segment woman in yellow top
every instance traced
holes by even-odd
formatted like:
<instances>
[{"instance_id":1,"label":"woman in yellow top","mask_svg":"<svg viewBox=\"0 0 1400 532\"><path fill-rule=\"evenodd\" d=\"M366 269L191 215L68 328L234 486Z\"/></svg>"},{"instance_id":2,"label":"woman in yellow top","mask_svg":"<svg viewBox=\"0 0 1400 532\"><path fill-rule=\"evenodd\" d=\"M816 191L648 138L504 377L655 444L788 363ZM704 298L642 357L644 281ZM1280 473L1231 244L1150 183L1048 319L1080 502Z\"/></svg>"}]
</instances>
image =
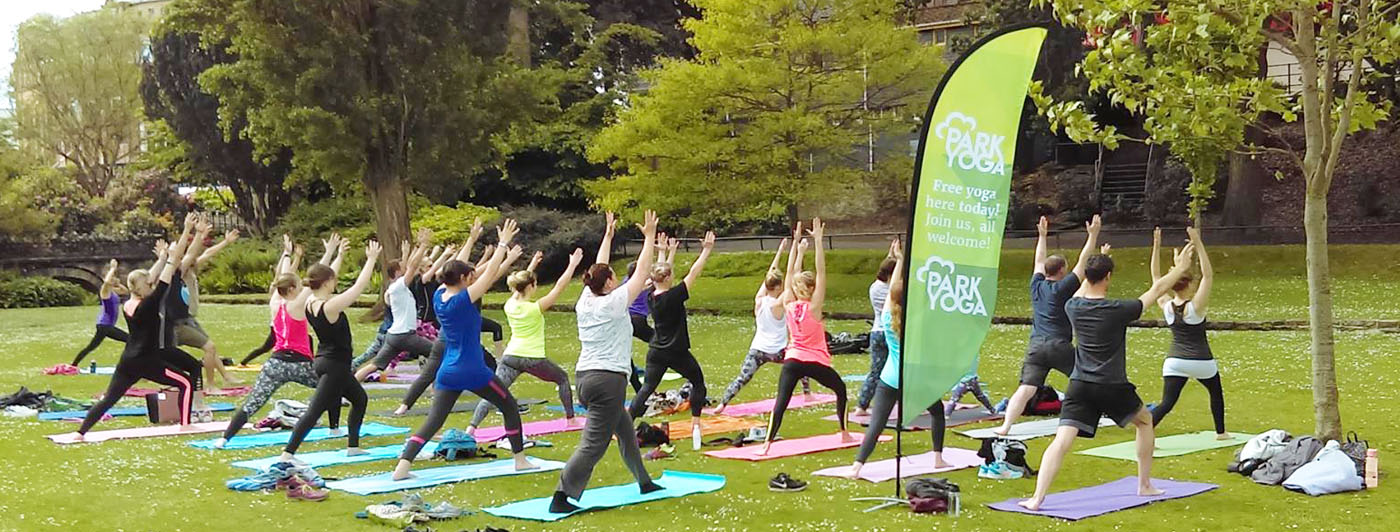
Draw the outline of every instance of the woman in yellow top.
<instances>
[{"instance_id":1,"label":"woman in yellow top","mask_svg":"<svg viewBox=\"0 0 1400 532\"><path fill-rule=\"evenodd\" d=\"M566 418L572 423L575 418L570 381L566 371L546 358L545 341L544 314L558 299L565 289L583 258L583 251L577 248L569 258L569 264L550 292L536 301L530 301L539 286L534 270L543 256L538 252L526 270L512 273L506 281L513 294L504 306L511 334L502 359L498 361L496 376L507 388L524 372L557 385ZM467 432L472 435L493 407L489 402L483 401L478 404Z\"/></svg>"}]
</instances>

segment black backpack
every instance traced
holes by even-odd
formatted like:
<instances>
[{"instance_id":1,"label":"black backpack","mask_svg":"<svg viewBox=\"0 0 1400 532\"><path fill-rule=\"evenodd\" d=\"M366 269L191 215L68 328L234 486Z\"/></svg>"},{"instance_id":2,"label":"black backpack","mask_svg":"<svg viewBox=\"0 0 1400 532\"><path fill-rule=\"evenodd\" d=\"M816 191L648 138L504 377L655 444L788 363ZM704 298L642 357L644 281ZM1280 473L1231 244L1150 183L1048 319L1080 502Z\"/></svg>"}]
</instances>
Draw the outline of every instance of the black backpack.
<instances>
[{"instance_id":1,"label":"black backpack","mask_svg":"<svg viewBox=\"0 0 1400 532\"><path fill-rule=\"evenodd\" d=\"M651 425L645 422L639 422L635 432L638 439L638 445L641 447L654 447L670 443L669 435L668 424L664 423L660 426Z\"/></svg>"}]
</instances>

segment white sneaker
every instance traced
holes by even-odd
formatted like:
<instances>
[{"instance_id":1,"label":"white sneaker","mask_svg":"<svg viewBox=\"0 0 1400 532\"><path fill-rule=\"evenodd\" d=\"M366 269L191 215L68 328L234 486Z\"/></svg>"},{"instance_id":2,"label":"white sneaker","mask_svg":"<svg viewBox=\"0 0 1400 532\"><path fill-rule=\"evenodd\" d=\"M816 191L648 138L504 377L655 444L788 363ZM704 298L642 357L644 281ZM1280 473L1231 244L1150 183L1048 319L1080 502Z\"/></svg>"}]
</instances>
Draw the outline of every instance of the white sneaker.
<instances>
[{"instance_id":1,"label":"white sneaker","mask_svg":"<svg viewBox=\"0 0 1400 532\"><path fill-rule=\"evenodd\" d=\"M214 449L224 449L227 443L227 439L221 437L221 438L216 439L213 445Z\"/></svg>"}]
</instances>

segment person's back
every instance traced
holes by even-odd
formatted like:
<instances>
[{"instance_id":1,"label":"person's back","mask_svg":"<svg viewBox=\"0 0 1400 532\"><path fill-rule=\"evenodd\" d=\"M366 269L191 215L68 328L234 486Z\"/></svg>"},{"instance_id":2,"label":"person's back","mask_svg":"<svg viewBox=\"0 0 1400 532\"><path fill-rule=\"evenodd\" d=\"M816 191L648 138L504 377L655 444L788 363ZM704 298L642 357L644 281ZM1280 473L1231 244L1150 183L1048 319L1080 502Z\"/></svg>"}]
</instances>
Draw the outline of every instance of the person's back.
<instances>
[{"instance_id":1,"label":"person's back","mask_svg":"<svg viewBox=\"0 0 1400 532\"><path fill-rule=\"evenodd\" d=\"M516 297L512 297L504 304L504 309L511 331L511 335L505 351L505 355L535 358L545 358L545 341L544 316L537 302L529 301Z\"/></svg>"},{"instance_id":2,"label":"person's back","mask_svg":"<svg viewBox=\"0 0 1400 532\"><path fill-rule=\"evenodd\" d=\"M1141 316L1143 309L1140 300L1093 299L1081 297L1070 298L1064 308L1073 328L1073 332L1078 342L1076 350L1075 367L1070 379L1094 383L1115 384L1127 383L1126 364L1126 332L1128 324Z\"/></svg>"},{"instance_id":3,"label":"person's back","mask_svg":"<svg viewBox=\"0 0 1400 532\"><path fill-rule=\"evenodd\" d=\"M773 308L781 303L777 298L770 296L763 296L756 307L755 318L755 334L751 343L750 349L765 353L780 353L787 347L788 331L785 312L779 306L780 316L774 316Z\"/></svg>"},{"instance_id":4,"label":"person's back","mask_svg":"<svg viewBox=\"0 0 1400 532\"><path fill-rule=\"evenodd\" d=\"M791 342L786 353L786 358L828 366L832 364L825 335L824 325L820 317L813 314L811 301L800 300L787 304L785 317L791 338Z\"/></svg>"},{"instance_id":5,"label":"person's back","mask_svg":"<svg viewBox=\"0 0 1400 532\"><path fill-rule=\"evenodd\" d=\"M595 295L590 288L585 288L576 305L576 313L581 349L576 371L603 370L629 374L631 370L630 356L631 350L631 323L627 308L629 300L625 291L615 290L605 295Z\"/></svg>"},{"instance_id":6,"label":"person's back","mask_svg":"<svg viewBox=\"0 0 1400 532\"><path fill-rule=\"evenodd\" d=\"M1065 304L1080 287L1079 277L1073 272L1067 272L1064 277L1058 280L1051 280L1041 273L1034 274L1030 283L1030 295L1032 307L1032 322L1031 339L1072 341L1072 333L1070 321L1065 309Z\"/></svg>"}]
</instances>

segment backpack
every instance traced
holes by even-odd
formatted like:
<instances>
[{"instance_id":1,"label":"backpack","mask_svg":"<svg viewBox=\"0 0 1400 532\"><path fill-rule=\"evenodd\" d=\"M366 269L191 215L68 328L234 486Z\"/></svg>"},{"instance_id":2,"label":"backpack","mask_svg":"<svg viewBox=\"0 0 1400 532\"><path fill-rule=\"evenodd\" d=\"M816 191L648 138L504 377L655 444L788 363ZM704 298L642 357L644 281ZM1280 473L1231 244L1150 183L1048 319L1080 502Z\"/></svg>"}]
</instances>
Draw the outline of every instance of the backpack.
<instances>
[{"instance_id":1,"label":"backpack","mask_svg":"<svg viewBox=\"0 0 1400 532\"><path fill-rule=\"evenodd\" d=\"M917 478L907 482L906 491L912 511L916 513L943 513L948 511L960 490L958 486L944 479Z\"/></svg>"},{"instance_id":2,"label":"backpack","mask_svg":"<svg viewBox=\"0 0 1400 532\"><path fill-rule=\"evenodd\" d=\"M433 455L451 461L473 458L483 454L478 447L474 437L458 429L449 429L443 435Z\"/></svg>"},{"instance_id":3,"label":"backpack","mask_svg":"<svg viewBox=\"0 0 1400 532\"><path fill-rule=\"evenodd\" d=\"M639 447L652 447L670 443L668 424L664 423L660 427L640 421L636 429L636 434Z\"/></svg>"},{"instance_id":4,"label":"backpack","mask_svg":"<svg viewBox=\"0 0 1400 532\"><path fill-rule=\"evenodd\" d=\"M1250 476L1254 482L1269 485L1279 485L1299 468L1311 461L1323 447L1323 443L1311 436L1302 436L1291 441L1274 456L1257 467Z\"/></svg>"},{"instance_id":5,"label":"backpack","mask_svg":"<svg viewBox=\"0 0 1400 532\"><path fill-rule=\"evenodd\" d=\"M1348 433L1347 439L1343 442L1340 442L1340 450L1344 453L1352 460L1355 465L1358 475L1364 477L1365 473L1366 454L1370 444L1365 440L1360 438L1354 431Z\"/></svg>"},{"instance_id":6,"label":"backpack","mask_svg":"<svg viewBox=\"0 0 1400 532\"><path fill-rule=\"evenodd\" d=\"M1000 462L1005 464L1009 467L1021 470L1026 476L1034 476L1036 471L1031 469L1026 459L1027 453L1027 448L1024 442L1005 438L984 438L977 455L984 459L985 463L989 465Z\"/></svg>"},{"instance_id":7,"label":"backpack","mask_svg":"<svg viewBox=\"0 0 1400 532\"><path fill-rule=\"evenodd\" d=\"M1061 399L1057 391L1052 387L1048 385L1042 385L1027 404L1025 413L1031 415L1057 415L1061 412L1062 403Z\"/></svg>"}]
</instances>

